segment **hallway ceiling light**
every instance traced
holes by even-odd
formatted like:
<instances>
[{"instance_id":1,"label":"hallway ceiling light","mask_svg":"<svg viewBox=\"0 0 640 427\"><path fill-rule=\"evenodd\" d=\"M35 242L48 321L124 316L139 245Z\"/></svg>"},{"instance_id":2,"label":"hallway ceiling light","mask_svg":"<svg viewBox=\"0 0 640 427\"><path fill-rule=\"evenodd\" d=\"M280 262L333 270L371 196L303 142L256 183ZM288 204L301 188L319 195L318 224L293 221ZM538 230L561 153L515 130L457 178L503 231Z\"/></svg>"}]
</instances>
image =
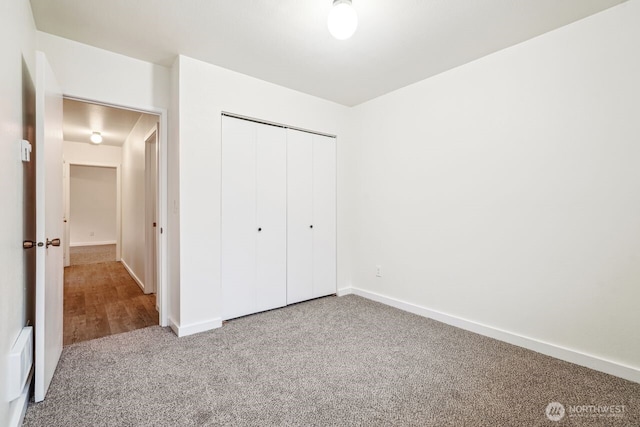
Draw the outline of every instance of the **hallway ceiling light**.
<instances>
[{"instance_id":1,"label":"hallway ceiling light","mask_svg":"<svg viewBox=\"0 0 640 427\"><path fill-rule=\"evenodd\" d=\"M351 37L356 31L358 24L358 19L357 14L352 4L352 0L334 0L332 8L328 16L328 29L332 36L339 40L345 40Z\"/></svg>"},{"instance_id":2,"label":"hallway ceiling light","mask_svg":"<svg viewBox=\"0 0 640 427\"><path fill-rule=\"evenodd\" d=\"M95 144L100 144L103 140L102 136L100 132L93 132L90 138L91 142Z\"/></svg>"}]
</instances>

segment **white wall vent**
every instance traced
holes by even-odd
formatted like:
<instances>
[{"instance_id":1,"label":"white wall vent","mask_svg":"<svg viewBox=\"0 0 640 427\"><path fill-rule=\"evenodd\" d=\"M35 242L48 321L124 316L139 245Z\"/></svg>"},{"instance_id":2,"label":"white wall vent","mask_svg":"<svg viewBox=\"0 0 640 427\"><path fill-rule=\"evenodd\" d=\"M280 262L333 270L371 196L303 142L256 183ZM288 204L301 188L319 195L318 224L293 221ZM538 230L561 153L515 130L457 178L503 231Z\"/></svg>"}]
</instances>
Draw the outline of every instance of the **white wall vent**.
<instances>
[{"instance_id":1,"label":"white wall vent","mask_svg":"<svg viewBox=\"0 0 640 427\"><path fill-rule=\"evenodd\" d=\"M9 368L7 386L8 401L12 401L20 397L25 385L33 363L33 328L29 326L23 328L12 348L9 355Z\"/></svg>"}]
</instances>

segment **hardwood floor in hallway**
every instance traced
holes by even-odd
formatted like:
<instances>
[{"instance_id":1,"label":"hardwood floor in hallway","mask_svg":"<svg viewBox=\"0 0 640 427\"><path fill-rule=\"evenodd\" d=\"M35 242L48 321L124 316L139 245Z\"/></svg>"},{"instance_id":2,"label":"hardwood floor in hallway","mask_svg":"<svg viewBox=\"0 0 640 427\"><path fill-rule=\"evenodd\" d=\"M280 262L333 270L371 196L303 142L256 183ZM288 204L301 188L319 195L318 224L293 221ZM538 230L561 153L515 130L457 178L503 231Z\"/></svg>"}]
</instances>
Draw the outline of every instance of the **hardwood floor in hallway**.
<instances>
[{"instance_id":1,"label":"hardwood floor in hallway","mask_svg":"<svg viewBox=\"0 0 640 427\"><path fill-rule=\"evenodd\" d=\"M155 308L155 295L145 295L120 262L108 262L104 263L71 266L64 269L64 345L129 331L159 324L158 313Z\"/></svg>"}]
</instances>

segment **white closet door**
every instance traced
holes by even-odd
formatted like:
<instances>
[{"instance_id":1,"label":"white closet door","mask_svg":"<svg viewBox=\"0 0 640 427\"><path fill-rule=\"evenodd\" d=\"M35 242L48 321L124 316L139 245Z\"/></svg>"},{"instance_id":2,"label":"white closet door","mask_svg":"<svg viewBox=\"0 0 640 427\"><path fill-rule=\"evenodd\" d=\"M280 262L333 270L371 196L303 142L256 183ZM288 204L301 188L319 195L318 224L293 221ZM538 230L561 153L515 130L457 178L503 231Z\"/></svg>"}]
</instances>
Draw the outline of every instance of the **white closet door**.
<instances>
[{"instance_id":1,"label":"white closet door","mask_svg":"<svg viewBox=\"0 0 640 427\"><path fill-rule=\"evenodd\" d=\"M313 280L313 298L324 296L336 293L336 142L335 138L317 135L313 135Z\"/></svg>"},{"instance_id":2,"label":"white closet door","mask_svg":"<svg viewBox=\"0 0 640 427\"><path fill-rule=\"evenodd\" d=\"M313 275L312 234L313 203L312 194L313 182L312 178L313 170L313 135L309 133L288 129L287 134L287 303L291 304L313 298Z\"/></svg>"},{"instance_id":3,"label":"white closet door","mask_svg":"<svg viewBox=\"0 0 640 427\"><path fill-rule=\"evenodd\" d=\"M222 218L221 243L222 317L226 320L255 312L256 248L256 128L254 123L222 116L222 177L221 212Z\"/></svg>"},{"instance_id":4,"label":"white closet door","mask_svg":"<svg viewBox=\"0 0 640 427\"><path fill-rule=\"evenodd\" d=\"M282 128L260 124L255 124L257 131L256 149L257 207L257 228L258 226L256 253L256 311L262 311L284 306L287 302L286 288L287 220L287 207L286 130Z\"/></svg>"}]
</instances>

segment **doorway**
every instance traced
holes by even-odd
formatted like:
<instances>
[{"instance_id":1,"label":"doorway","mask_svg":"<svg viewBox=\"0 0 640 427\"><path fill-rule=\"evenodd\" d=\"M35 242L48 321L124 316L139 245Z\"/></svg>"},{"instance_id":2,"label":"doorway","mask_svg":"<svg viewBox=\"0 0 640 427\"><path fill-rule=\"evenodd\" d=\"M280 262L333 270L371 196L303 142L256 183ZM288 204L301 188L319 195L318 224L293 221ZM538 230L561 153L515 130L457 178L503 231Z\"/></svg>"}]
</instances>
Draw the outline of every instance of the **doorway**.
<instances>
[{"instance_id":1,"label":"doorway","mask_svg":"<svg viewBox=\"0 0 640 427\"><path fill-rule=\"evenodd\" d=\"M118 261L120 257L117 249L120 244L120 217L118 208L121 201L119 182L120 167L116 166L99 166L74 163L76 164L65 164L63 175L66 198L65 203L66 220L64 254L65 266Z\"/></svg>"},{"instance_id":2,"label":"doorway","mask_svg":"<svg viewBox=\"0 0 640 427\"><path fill-rule=\"evenodd\" d=\"M65 97L63 102L64 214L65 227L64 316L64 345L162 323L160 314L162 297L162 242L158 237L161 227L151 227L158 224L159 161L158 148L160 115Z\"/></svg>"}]
</instances>

